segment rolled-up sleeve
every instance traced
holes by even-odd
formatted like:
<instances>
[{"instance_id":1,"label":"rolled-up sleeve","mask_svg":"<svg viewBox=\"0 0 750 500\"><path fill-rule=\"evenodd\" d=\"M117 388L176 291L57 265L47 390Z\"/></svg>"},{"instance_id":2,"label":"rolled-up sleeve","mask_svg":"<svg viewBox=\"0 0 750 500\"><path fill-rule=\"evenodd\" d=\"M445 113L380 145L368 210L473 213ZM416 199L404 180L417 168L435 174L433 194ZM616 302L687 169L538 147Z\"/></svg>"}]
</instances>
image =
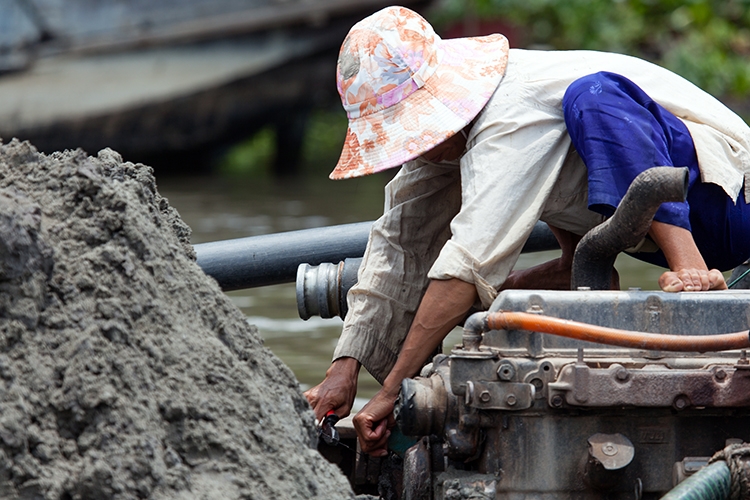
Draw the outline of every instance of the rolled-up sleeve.
<instances>
[{"instance_id":1,"label":"rolled-up sleeve","mask_svg":"<svg viewBox=\"0 0 750 500\"><path fill-rule=\"evenodd\" d=\"M358 282L348 293L348 312L341 335L334 354L334 360L343 357L352 357L360 361L381 384L394 364L428 283L427 272L450 235L450 222L458 212L461 202L459 166L440 165L415 161L405 164L386 188L385 212L373 225L358 276Z\"/></svg>"},{"instance_id":2,"label":"rolled-up sleeve","mask_svg":"<svg viewBox=\"0 0 750 500\"><path fill-rule=\"evenodd\" d=\"M475 285L483 306L488 308L497 294L497 290L511 271L525 242L542 213L547 199L555 184L570 147L570 139L567 134L561 110L547 107L533 99L533 95L520 85L504 82L485 110L480 115L469 139L471 147L461 160L461 179L462 199L460 211L450 224L452 237L444 246L428 274L430 279L446 279L457 278Z\"/></svg>"}]
</instances>

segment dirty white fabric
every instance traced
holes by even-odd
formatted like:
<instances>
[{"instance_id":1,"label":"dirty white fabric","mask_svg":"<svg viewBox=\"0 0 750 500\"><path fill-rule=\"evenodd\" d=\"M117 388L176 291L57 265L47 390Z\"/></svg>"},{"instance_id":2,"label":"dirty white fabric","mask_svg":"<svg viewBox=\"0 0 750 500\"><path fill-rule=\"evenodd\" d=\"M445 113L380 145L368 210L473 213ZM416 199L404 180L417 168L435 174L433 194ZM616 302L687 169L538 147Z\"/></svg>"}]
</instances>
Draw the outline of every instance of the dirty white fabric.
<instances>
[{"instance_id":1,"label":"dirty white fabric","mask_svg":"<svg viewBox=\"0 0 750 500\"><path fill-rule=\"evenodd\" d=\"M511 49L506 74L492 98L478 116L468 136L467 149L459 164L434 164L418 159L404 165L386 189L385 212L373 227L356 286L348 293L349 312L333 359L346 356L357 358L381 383L393 365L429 280L458 278L476 286L483 307L489 306L515 263L534 225L538 219L580 235L603 220L601 216L588 210L586 171L567 134L562 111L562 98L567 87L578 78L599 71L616 72L634 81L651 97L682 120L691 132L697 151L702 181L718 184L735 200L750 172L750 130L740 118L707 93L670 71L633 57L588 51L551 52ZM745 196L750 195L746 181Z\"/></svg>"}]
</instances>

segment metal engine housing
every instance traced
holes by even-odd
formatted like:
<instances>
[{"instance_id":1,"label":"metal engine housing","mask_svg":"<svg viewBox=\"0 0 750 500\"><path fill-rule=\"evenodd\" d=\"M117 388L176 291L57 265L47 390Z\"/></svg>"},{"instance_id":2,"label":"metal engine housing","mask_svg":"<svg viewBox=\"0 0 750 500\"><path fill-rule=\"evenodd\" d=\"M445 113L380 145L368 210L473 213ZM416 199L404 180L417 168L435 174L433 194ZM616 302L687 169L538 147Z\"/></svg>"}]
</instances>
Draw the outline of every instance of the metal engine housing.
<instances>
[{"instance_id":1,"label":"metal engine housing","mask_svg":"<svg viewBox=\"0 0 750 500\"><path fill-rule=\"evenodd\" d=\"M417 471L425 466L404 468L404 498L466 499L623 499L658 498L730 442L750 441L750 364L744 351L713 353L678 353L619 348L534 332L496 330L485 333L478 350L456 346L448 356L437 356L418 378L404 380L396 412L403 434L424 437L407 455L406 463L428 464L430 475ZM679 293L632 291L533 291L511 290L499 294L490 311L530 312L613 328L680 335L716 334L745 330L750 322L750 291Z\"/></svg>"}]
</instances>

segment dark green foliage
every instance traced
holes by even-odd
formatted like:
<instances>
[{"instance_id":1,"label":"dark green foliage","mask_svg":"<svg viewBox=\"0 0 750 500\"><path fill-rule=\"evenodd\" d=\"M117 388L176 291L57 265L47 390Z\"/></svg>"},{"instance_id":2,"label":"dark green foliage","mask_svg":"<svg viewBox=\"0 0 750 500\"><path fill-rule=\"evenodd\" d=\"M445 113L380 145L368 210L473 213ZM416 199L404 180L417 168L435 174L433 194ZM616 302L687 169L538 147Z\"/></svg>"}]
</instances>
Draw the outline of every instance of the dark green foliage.
<instances>
[{"instance_id":1,"label":"dark green foliage","mask_svg":"<svg viewBox=\"0 0 750 500\"><path fill-rule=\"evenodd\" d=\"M483 19L499 19L512 26L516 26L521 39L515 42L525 47L544 47L558 49L586 49L619 52L638 56L660 64L682 75L714 95L739 97L747 94L750 89L750 0L472 0L445 0L433 13L431 20L444 27L450 20L473 15Z\"/></svg>"}]
</instances>

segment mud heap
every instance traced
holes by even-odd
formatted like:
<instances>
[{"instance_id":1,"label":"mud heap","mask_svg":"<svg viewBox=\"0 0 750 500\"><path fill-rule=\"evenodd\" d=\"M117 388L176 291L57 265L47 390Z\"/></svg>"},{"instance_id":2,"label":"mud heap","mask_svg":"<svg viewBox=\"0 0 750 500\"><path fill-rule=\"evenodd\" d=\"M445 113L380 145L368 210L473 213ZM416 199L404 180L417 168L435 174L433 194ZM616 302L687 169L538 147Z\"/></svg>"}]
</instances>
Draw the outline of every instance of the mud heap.
<instances>
[{"instance_id":1,"label":"mud heap","mask_svg":"<svg viewBox=\"0 0 750 500\"><path fill-rule=\"evenodd\" d=\"M89 499L176 498L328 499L353 497L346 480L316 453L313 419L291 371L263 346L259 335L196 264L189 240L190 230L157 191L151 168L124 162L117 153L106 149L93 158L80 151L42 155L27 143L0 144L0 498Z\"/></svg>"}]
</instances>

